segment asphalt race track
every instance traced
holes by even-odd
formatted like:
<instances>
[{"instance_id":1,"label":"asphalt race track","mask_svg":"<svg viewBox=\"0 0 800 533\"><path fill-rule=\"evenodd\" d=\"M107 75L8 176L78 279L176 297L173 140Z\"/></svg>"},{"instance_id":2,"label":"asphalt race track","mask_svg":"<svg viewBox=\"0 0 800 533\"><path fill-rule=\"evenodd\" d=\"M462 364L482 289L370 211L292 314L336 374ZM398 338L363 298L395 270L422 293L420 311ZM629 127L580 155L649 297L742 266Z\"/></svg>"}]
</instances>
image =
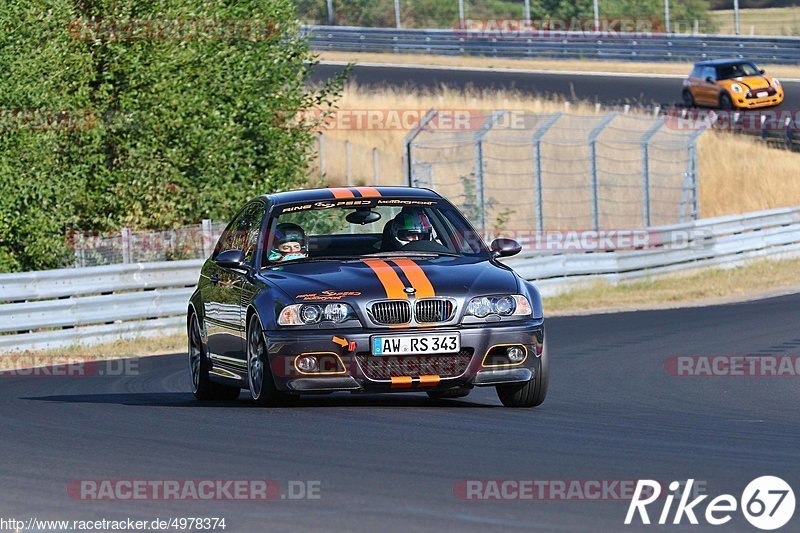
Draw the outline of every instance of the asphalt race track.
<instances>
[{"instance_id":1,"label":"asphalt race track","mask_svg":"<svg viewBox=\"0 0 800 533\"><path fill-rule=\"evenodd\" d=\"M555 95L571 100L584 100L611 105L672 105L681 103L682 79L678 78L615 75L609 76L592 74L485 71L454 70L434 67L418 68L400 66L382 67L360 65L353 68L351 80L365 86L379 86L410 87L421 89L431 89L444 85L461 88L471 86L480 89L513 89L527 93L543 95ZM800 83L782 81L786 89L785 101L775 109L794 111L800 110ZM320 81L329 78L342 70L342 65L321 64L316 67L313 80Z\"/></svg>"},{"instance_id":2,"label":"asphalt race track","mask_svg":"<svg viewBox=\"0 0 800 533\"><path fill-rule=\"evenodd\" d=\"M795 488L800 486L800 389L796 377L674 377L665 372L664 363L670 355L797 354L800 348L800 294L759 301L702 308L556 318L548 320L552 372L550 396L542 407L530 410L502 409L492 389L477 389L467 399L432 401L417 393L382 396L337 395L302 400L296 407L258 409L243 398L231 403L198 403L189 392L186 356L179 355L139 360L139 374L122 377L0 377L1 438L0 443L0 517L69 519L110 518L226 517L228 531L347 529L361 531L457 530L482 531L486 529L570 531L661 530L641 525L624 528L627 501L466 501L453 495L458 480L512 479L517 480L702 480L710 495L729 493L738 498L747 482L762 475L779 475ZM285 496L289 480L320 481L320 499L266 501L84 501L68 496L69 481L86 479L188 480L213 479L269 479L278 481ZM725 528L683 526L683 530L752 530L739 512ZM796 530L797 517L786 528ZM661 505L650 513L655 521Z\"/></svg>"}]
</instances>

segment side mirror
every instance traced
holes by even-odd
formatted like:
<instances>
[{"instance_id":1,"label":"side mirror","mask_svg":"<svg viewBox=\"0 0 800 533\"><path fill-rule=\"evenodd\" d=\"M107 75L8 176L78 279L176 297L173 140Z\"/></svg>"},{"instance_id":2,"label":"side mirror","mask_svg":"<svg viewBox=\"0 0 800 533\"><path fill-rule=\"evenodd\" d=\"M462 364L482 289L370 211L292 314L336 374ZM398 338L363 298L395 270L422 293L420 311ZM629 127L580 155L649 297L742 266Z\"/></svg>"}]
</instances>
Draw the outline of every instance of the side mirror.
<instances>
[{"instance_id":1,"label":"side mirror","mask_svg":"<svg viewBox=\"0 0 800 533\"><path fill-rule=\"evenodd\" d=\"M214 261L220 267L228 269L241 271L246 269L244 252L241 250L225 250L217 255Z\"/></svg>"},{"instance_id":2,"label":"side mirror","mask_svg":"<svg viewBox=\"0 0 800 533\"><path fill-rule=\"evenodd\" d=\"M765 69L761 68L763 69L759 69L760 74L765 74L766 70L765 72Z\"/></svg>"},{"instance_id":3,"label":"side mirror","mask_svg":"<svg viewBox=\"0 0 800 533\"><path fill-rule=\"evenodd\" d=\"M491 250L495 258L496 257L507 257L515 255L521 252L522 246L517 241L506 238L500 238L494 240L491 244Z\"/></svg>"},{"instance_id":4,"label":"side mirror","mask_svg":"<svg viewBox=\"0 0 800 533\"><path fill-rule=\"evenodd\" d=\"M705 78L705 81L708 83L714 83L714 79L710 76L709 76Z\"/></svg>"}]
</instances>

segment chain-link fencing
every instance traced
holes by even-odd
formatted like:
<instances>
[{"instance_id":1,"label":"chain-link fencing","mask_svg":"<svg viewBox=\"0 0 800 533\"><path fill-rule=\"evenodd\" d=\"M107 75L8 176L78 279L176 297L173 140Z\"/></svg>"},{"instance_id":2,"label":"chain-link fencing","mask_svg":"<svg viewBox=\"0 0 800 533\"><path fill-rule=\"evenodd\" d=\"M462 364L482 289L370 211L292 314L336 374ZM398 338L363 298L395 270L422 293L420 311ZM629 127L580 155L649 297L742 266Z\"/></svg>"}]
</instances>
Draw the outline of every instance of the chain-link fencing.
<instances>
[{"instance_id":1,"label":"chain-link fencing","mask_svg":"<svg viewBox=\"0 0 800 533\"><path fill-rule=\"evenodd\" d=\"M611 113L604 115L578 115L566 113L541 114L499 111L471 121L471 128L443 130L428 126L435 123L436 111L431 111L419 128L407 137L407 171L410 185L433 188L458 205L476 226L488 234L506 230L540 231L576 229L640 228L681 222L698 218L697 161L696 141L702 130L682 130L668 126L669 118Z\"/></svg>"}]
</instances>

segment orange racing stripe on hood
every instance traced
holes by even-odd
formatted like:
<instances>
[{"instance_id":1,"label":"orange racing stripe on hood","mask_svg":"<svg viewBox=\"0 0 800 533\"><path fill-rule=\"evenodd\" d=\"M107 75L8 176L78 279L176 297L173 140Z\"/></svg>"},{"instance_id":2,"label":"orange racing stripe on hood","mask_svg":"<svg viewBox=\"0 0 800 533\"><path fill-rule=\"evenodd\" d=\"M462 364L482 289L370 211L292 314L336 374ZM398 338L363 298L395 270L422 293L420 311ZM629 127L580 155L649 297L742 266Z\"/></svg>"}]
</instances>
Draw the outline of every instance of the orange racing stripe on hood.
<instances>
[{"instance_id":1,"label":"orange racing stripe on hood","mask_svg":"<svg viewBox=\"0 0 800 533\"><path fill-rule=\"evenodd\" d=\"M396 271L385 261L378 259L366 259L362 261L369 266L375 273L384 287L387 299L407 299L408 297L404 290L405 287Z\"/></svg>"},{"instance_id":2,"label":"orange racing stripe on hood","mask_svg":"<svg viewBox=\"0 0 800 533\"><path fill-rule=\"evenodd\" d=\"M429 279L421 267L411 259L395 259L393 261L402 271L417 292L415 294L416 298L429 298L435 296L435 291Z\"/></svg>"}]
</instances>

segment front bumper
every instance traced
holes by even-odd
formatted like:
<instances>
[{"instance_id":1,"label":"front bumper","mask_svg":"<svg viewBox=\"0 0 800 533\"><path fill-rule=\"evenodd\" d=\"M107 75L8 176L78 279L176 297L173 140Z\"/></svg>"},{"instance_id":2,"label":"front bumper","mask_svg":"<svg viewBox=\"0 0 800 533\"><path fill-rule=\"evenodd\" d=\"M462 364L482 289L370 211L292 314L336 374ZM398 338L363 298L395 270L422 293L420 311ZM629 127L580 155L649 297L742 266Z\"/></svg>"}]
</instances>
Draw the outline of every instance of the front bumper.
<instances>
[{"instance_id":1,"label":"front bumper","mask_svg":"<svg viewBox=\"0 0 800 533\"><path fill-rule=\"evenodd\" d=\"M740 109L753 109L776 106L783 102L784 96L783 91L779 91L774 95L761 98L747 98L740 94L733 97L734 106Z\"/></svg>"},{"instance_id":2,"label":"front bumper","mask_svg":"<svg viewBox=\"0 0 800 533\"><path fill-rule=\"evenodd\" d=\"M278 390L297 393L344 391L361 392L433 391L461 387L488 386L500 384L527 381L535 377L539 367L544 343L544 319L537 319L506 323L496 322L472 326L396 329L307 330L264 332L273 376ZM371 337L375 335L409 335L440 334L458 332L461 337L461 352L454 354L398 357L376 356L371 355ZM523 345L528 356L521 362L516 364L492 364L486 357L492 347ZM313 354L335 363L327 365L322 373L302 373L295 365L296 358L305 354Z\"/></svg>"}]
</instances>

